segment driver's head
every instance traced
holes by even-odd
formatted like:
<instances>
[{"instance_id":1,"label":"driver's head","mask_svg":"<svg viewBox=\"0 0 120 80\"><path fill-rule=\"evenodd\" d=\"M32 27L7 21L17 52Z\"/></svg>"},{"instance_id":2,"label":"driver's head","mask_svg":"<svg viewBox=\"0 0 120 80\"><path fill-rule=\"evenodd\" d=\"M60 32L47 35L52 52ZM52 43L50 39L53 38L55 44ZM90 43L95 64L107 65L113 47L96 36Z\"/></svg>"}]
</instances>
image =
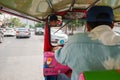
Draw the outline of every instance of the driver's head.
<instances>
[{"instance_id":1,"label":"driver's head","mask_svg":"<svg viewBox=\"0 0 120 80\"><path fill-rule=\"evenodd\" d=\"M51 14L51 16L50 14L48 18L50 26L54 27L55 26L57 25L58 18L55 14Z\"/></svg>"},{"instance_id":2,"label":"driver's head","mask_svg":"<svg viewBox=\"0 0 120 80\"><path fill-rule=\"evenodd\" d=\"M100 25L107 25L111 27L112 29L113 25L114 16L112 8L108 6L94 6L90 8L87 13L87 19L86 17L87 23L87 27L91 29L92 29Z\"/></svg>"}]
</instances>

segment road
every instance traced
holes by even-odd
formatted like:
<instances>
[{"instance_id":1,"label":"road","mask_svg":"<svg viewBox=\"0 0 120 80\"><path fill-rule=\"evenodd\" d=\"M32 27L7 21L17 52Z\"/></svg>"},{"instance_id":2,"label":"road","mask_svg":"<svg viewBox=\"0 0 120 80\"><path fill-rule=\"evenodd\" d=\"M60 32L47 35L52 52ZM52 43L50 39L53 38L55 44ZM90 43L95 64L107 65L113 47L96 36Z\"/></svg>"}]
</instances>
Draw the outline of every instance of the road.
<instances>
[{"instance_id":1,"label":"road","mask_svg":"<svg viewBox=\"0 0 120 80\"><path fill-rule=\"evenodd\" d=\"M0 44L0 80L44 80L43 77L43 69L42 71L43 63L43 36L35 36L33 33L31 37L32 38L25 38L17 39L14 37L5 37L3 43Z\"/></svg>"}]
</instances>

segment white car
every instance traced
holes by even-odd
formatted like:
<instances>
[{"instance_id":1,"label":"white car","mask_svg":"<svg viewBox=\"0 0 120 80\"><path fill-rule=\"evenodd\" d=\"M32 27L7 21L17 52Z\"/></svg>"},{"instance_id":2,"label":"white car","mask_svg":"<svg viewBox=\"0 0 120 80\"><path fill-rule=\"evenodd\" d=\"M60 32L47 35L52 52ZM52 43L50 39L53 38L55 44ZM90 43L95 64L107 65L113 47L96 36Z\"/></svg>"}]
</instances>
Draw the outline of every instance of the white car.
<instances>
[{"instance_id":1,"label":"white car","mask_svg":"<svg viewBox=\"0 0 120 80\"><path fill-rule=\"evenodd\" d=\"M44 29L40 27L39 28L35 28L35 35L43 35L44 33Z\"/></svg>"},{"instance_id":2,"label":"white car","mask_svg":"<svg viewBox=\"0 0 120 80\"><path fill-rule=\"evenodd\" d=\"M4 36L15 36L16 34L15 30L12 28L6 28L4 31Z\"/></svg>"},{"instance_id":3,"label":"white car","mask_svg":"<svg viewBox=\"0 0 120 80\"><path fill-rule=\"evenodd\" d=\"M115 33L116 35L120 36L120 26L114 26L114 28L112 29Z\"/></svg>"},{"instance_id":4,"label":"white car","mask_svg":"<svg viewBox=\"0 0 120 80\"><path fill-rule=\"evenodd\" d=\"M63 32L62 30L59 30L58 32L57 29L51 28L51 41L52 43L63 44L66 43L68 41L68 35ZM56 31L57 31L57 32Z\"/></svg>"}]
</instances>

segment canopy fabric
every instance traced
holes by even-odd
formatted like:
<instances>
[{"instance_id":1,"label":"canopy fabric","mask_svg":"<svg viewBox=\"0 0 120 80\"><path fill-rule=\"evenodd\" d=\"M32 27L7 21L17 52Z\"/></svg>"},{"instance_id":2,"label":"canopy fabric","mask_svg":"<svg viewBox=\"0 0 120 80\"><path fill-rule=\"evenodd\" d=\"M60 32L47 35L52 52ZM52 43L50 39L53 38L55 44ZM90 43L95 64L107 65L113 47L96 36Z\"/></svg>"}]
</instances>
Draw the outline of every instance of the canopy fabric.
<instances>
[{"instance_id":1,"label":"canopy fabric","mask_svg":"<svg viewBox=\"0 0 120 80\"><path fill-rule=\"evenodd\" d=\"M17 14L16 15L25 17L29 19L37 20L41 20L44 21L49 14L54 13L55 13L67 10L78 9L89 9L91 6L96 5L106 5L111 6L114 10L115 18L116 20L120 20L120 0L0 0L0 10L6 12L13 14Z\"/></svg>"}]
</instances>

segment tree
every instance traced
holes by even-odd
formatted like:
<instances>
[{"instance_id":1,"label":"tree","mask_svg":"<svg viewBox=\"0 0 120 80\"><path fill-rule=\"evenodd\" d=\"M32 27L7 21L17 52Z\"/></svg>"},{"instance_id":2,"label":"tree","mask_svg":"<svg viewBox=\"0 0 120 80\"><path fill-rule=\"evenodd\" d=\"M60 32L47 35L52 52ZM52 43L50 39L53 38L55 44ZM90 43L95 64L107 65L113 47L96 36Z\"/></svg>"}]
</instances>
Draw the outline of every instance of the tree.
<instances>
[{"instance_id":1,"label":"tree","mask_svg":"<svg viewBox=\"0 0 120 80\"><path fill-rule=\"evenodd\" d=\"M71 33L68 33L72 35L74 31L75 29L76 31L76 28L83 26L85 24L85 20L81 19L83 20L79 19L75 19L77 20L71 20L68 24L67 26L70 32ZM66 23L68 22L66 20L62 20Z\"/></svg>"},{"instance_id":2,"label":"tree","mask_svg":"<svg viewBox=\"0 0 120 80\"><path fill-rule=\"evenodd\" d=\"M19 18L11 18L11 20L10 18L11 22L14 26L14 27L18 27L23 26L23 25L20 20Z\"/></svg>"},{"instance_id":3,"label":"tree","mask_svg":"<svg viewBox=\"0 0 120 80\"><path fill-rule=\"evenodd\" d=\"M45 24L44 22L38 23L38 21L35 25L35 27L40 27L44 28Z\"/></svg>"},{"instance_id":4,"label":"tree","mask_svg":"<svg viewBox=\"0 0 120 80\"><path fill-rule=\"evenodd\" d=\"M33 28L33 26L31 25L29 25L29 28Z\"/></svg>"},{"instance_id":5,"label":"tree","mask_svg":"<svg viewBox=\"0 0 120 80\"><path fill-rule=\"evenodd\" d=\"M22 27L26 27L28 25L26 23L22 23L21 26Z\"/></svg>"}]
</instances>

